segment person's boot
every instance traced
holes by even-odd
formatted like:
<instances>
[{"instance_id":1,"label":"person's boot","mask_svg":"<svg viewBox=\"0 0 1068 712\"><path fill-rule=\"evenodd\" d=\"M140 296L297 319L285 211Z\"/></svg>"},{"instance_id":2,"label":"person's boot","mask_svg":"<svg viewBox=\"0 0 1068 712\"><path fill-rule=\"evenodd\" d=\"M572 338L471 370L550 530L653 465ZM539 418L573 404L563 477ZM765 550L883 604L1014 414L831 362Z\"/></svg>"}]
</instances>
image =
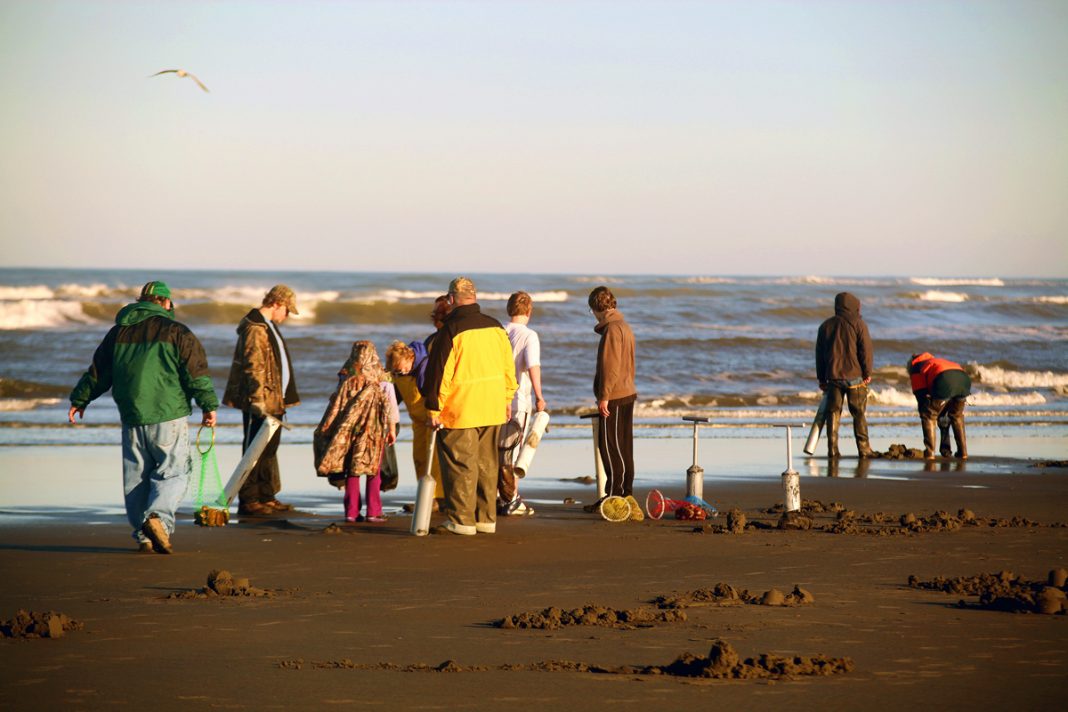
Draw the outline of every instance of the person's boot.
<instances>
[{"instance_id":1,"label":"person's boot","mask_svg":"<svg viewBox=\"0 0 1068 712\"><path fill-rule=\"evenodd\" d=\"M968 458L966 443L966 438L964 424L962 419L955 419L952 423L953 434L957 445L957 450L955 457L962 460Z\"/></svg>"},{"instance_id":2,"label":"person's boot","mask_svg":"<svg viewBox=\"0 0 1068 712\"><path fill-rule=\"evenodd\" d=\"M858 458L863 459L872 458L874 454L870 446L866 418L854 418L853 428L858 451Z\"/></svg>"},{"instance_id":3,"label":"person's boot","mask_svg":"<svg viewBox=\"0 0 1068 712\"><path fill-rule=\"evenodd\" d=\"M924 445L924 459L931 460L935 458L935 441L937 425L935 420L923 418L921 421Z\"/></svg>"},{"instance_id":4,"label":"person's boot","mask_svg":"<svg viewBox=\"0 0 1068 712\"><path fill-rule=\"evenodd\" d=\"M826 434L828 450L828 458L836 459L840 457L838 445L838 434L841 414L839 412L828 414L825 421Z\"/></svg>"},{"instance_id":5,"label":"person's boot","mask_svg":"<svg viewBox=\"0 0 1068 712\"><path fill-rule=\"evenodd\" d=\"M943 457L949 457L951 453L950 438L949 432L950 428L950 420L948 416L939 416L938 420L939 438L939 454Z\"/></svg>"}]
</instances>

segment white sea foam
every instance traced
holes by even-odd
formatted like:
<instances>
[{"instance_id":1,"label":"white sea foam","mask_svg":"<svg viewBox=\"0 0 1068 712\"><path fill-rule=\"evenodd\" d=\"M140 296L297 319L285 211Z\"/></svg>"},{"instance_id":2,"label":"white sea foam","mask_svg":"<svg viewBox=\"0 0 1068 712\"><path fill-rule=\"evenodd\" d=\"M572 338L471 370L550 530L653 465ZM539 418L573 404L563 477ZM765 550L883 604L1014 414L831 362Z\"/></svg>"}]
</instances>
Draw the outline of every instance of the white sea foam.
<instances>
[{"instance_id":1,"label":"white sea foam","mask_svg":"<svg viewBox=\"0 0 1068 712\"><path fill-rule=\"evenodd\" d=\"M968 403L972 405L992 407L997 406L1037 405L1047 403L1046 398L1040 393L1033 391L1029 393L1003 393L973 392L968 398ZM916 406L915 396L909 391L904 391L892 388L872 388L870 398L875 404L890 406Z\"/></svg>"},{"instance_id":2,"label":"white sea foam","mask_svg":"<svg viewBox=\"0 0 1068 712\"><path fill-rule=\"evenodd\" d=\"M1029 393L1015 394L998 394L983 392L973 393L967 398L969 405L981 406L1040 405L1046 403L1047 399L1040 393L1033 391Z\"/></svg>"},{"instance_id":3,"label":"white sea foam","mask_svg":"<svg viewBox=\"0 0 1068 712\"><path fill-rule=\"evenodd\" d=\"M994 366L985 366L972 361L969 365L969 370L979 375L977 379L985 385L1000 386L1011 388L1049 388L1068 387L1068 373L1055 373L1051 371L1021 371L1009 370Z\"/></svg>"},{"instance_id":4,"label":"white sea foam","mask_svg":"<svg viewBox=\"0 0 1068 712\"><path fill-rule=\"evenodd\" d=\"M737 279L717 277L691 277L678 280L681 284L737 284Z\"/></svg>"},{"instance_id":5,"label":"white sea foam","mask_svg":"<svg viewBox=\"0 0 1068 712\"><path fill-rule=\"evenodd\" d=\"M1068 305L1068 296L1058 295L1052 295L1048 296L1041 296L1035 297L1033 301L1039 303L1048 303L1062 305Z\"/></svg>"},{"instance_id":6,"label":"white sea foam","mask_svg":"<svg viewBox=\"0 0 1068 712\"><path fill-rule=\"evenodd\" d=\"M983 286L1000 287L1004 286L1004 281L998 278L930 278L914 277L910 279L911 283L923 286Z\"/></svg>"},{"instance_id":7,"label":"white sea foam","mask_svg":"<svg viewBox=\"0 0 1068 712\"><path fill-rule=\"evenodd\" d=\"M929 290L923 293L914 293L914 296L924 301L948 302L957 303L964 302L969 299L969 295L965 293L934 290Z\"/></svg>"},{"instance_id":8,"label":"white sea foam","mask_svg":"<svg viewBox=\"0 0 1068 712\"><path fill-rule=\"evenodd\" d=\"M60 398L0 398L0 412L11 412L32 410L41 406L50 406L60 403Z\"/></svg>"},{"instance_id":9,"label":"white sea foam","mask_svg":"<svg viewBox=\"0 0 1068 712\"><path fill-rule=\"evenodd\" d=\"M54 295L52 290L48 287L44 285L22 286L14 286L0 285L0 300L8 301L15 300L37 300L52 299Z\"/></svg>"},{"instance_id":10,"label":"white sea foam","mask_svg":"<svg viewBox=\"0 0 1068 712\"><path fill-rule=\"evenodd\" d=\"M101 283L85 285L74 283L62 284L56 289L55 296L65 298L97 298L113 296L120 296L127 297L136 295L140 290L121 286L111 286Z\"/></svg>"},{"instance_id":11,"label":"white sea foam","mask_svg":"<svg viewBox=\"0 0 1068 712\"><path fill-rule=\"evenodd\" d=\"M95 323L96 321L85 314L80 303L67 301L26 299L18 301L0 302L0 330L33 329L62 326L72 323Z\"/></svg>"}]
</instances>

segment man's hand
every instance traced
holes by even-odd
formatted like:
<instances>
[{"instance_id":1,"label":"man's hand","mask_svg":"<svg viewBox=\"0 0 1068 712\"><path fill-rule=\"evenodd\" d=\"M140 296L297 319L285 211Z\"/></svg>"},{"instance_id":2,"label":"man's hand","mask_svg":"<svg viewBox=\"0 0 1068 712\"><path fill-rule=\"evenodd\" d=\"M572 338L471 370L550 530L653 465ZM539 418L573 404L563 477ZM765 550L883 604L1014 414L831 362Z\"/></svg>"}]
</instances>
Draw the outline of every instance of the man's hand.
<instances>
[{"instance_id":1,"label":"man's hand","mask_svg":"<svg viewBox=\"0 0 1068 712\"><path fill-rule=\"evenodd\" d=\"M535 403L536 408L536 412L541 412L546 410L546 402L541 396L537 396Z\"/></svg>"},{"instance_id":2,"label":"man's hand","mask_svg":"<svg viewBox=\"0 0 1068 712\"><path fill-rule=\"evenodd\" d=\"M249 404L249 414L254 417L259 418L265 418L267 414L265 408L265 404L262 402L253 402Z\"/></svg>"},{"instance_id":3,"label":"man's hand","mask_svg":"<svg viewBox=\"0 0 1068 712\"><path fill-rule=\"evenodd\" d=\"M506 406L505 419L506 423L512 419L512 405L510 401Z\"/></svg>"},{"instance_id":4,"label":"man's hand","mask_svg":"<svg viewBox=\"0 0 1068 712\"><path fill-rule=\"evenodd\" d=\"M439 415L435 413L428 412L427 425L430 429L435 430L439 429L441 427L441 423Z\"/></svg>"},{"instance_id":5,"label":"man's hand","mask_svg":"<svg viewBox=\"0 0 1068 712\"><path fill-rule=\"evenodd\" d=\"M871 378L870 376L863 379L863 384L866 385L870 384L871 380Z\"/></svg>"},{"instance_id":6,"label":"man's hand","mask_svg":"<svg viewBox=\"0 0 1068 712\"><path fill-rule=\"evenodd\" d=\"M69 410L68 415L68 419L69 423L75 423L75 414L77 414L80 419L84 419L84 414L85 408L84 406L80 408L76 406L72 405Z\"/></svg>"},{"instance_id":7,"label":"man's hand","mask_svg":"<svg viewBox=\"0 0 1068 712\"><path fill-rule=\"evenodd\" d=\"M393 445L396 441L397 437L395 433L391 431L386 433L386 445Z\"/></svg>"},{"instance_id":8,"label":"man's hand","mask_svg":"<svg viewBox=\"0 0 1068 712\"><path fill-rule=\"evenodd\" d=\"M827 384L822 382L818 384L819 386L820 391L826 391L827 387Z\"/></svg>"},{"instance_id":9,"label":"man's hand","mask_svg":"<svg viewBox=\"0 0 1068 712\"><path fill-rule=\"evenodd\" d=\"M202 426L214 428L216 425L216 411L203 411Z\"/></svg>"},{"instance_id":10,"label":"man's hand","mask_svg":"<svg viewBox=\"0 0 1068 712\"><path fill-rule=\"evenodd\" d=\"M600 415L605 418L609 418L609 408L607 400L603 400L598 402L598 407Z\"/></svg>"}]
</instances>

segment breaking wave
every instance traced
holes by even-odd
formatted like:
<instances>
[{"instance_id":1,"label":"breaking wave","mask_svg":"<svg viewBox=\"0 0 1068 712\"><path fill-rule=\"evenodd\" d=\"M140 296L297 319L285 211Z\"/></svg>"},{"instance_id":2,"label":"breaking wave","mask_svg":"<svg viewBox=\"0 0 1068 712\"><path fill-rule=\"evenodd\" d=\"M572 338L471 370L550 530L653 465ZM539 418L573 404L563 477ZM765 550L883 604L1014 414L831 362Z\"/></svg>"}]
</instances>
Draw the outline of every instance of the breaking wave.
<instances>
[{"instance_id":1,"label":"breaking wave","mask_svg":"<svg viewBox=\"0 0 1068 712\"><path fill-rule=\"evenodd\" d=\"M922 286L978 286L1001 287L1005 286L1003 280L996 278L930 278L912 277L909 282Z\"/></svg>"},{"instance_id":2,"label":"breaking wave","mask_svg":"<svg viewBox=\"0 0 1068 712\"><path fill-rule=\"evenodd\" d=\"M986 385L1020 389L1025 388L1068 388L1068 373L1057 373L1050 371L1019 371L991 365L983 365L971 362L966 369L975 376L977 380Z\"/></svg>"},{"instance_id":3,"label":"breaking wave","mask_svg":"<svg viewBox=\"0 0 1068 712\"><path fill-rule=\"evenodd\" d=\"M1039 405L1047 403L1046 397L1036 391L1015 394L1003 393L974 392L967 399L969 404L983 406L1004 406ZM916 406L916 400L911 390L905 391L893 388L873 388L870 392L870 398L872 402L879 405L894 406Z\"/></svg>"},{"instance_id":4,"label":"breaking wave","mask_svg":"<svg viewBox=\"0 0 1068 712\"><path fill-rule=\"evenodd\" d=\"M48 299L22 299L15 301L0 301L0 330L37 329L63 326L73 324L89 324L99 322L86 313L81 302L63 301Z\"/></svg>"},{"instance_id":5,"label":"breaking wave","mask_svg":"<svg viewBox=\"0 0 1068 712\"><path fill-rule=\"evenodd\" d=\"M956 303L966 302L969 298L969 295L961 292L953 292L934 290L929 290L922 293L914 293L911 295L923 301L947 302Z\"/></svg>"},{"instance_id":6,"label":"breaking wave","mask_svg":"<svg viewBox=\"0 0 1068 712\"><path fill-rule=\"evenodd\" d=\"M1039 303L1043 303L1063 305L1068 305L1068 296L1060 295L1053 295L1049 296L1039 296L1034 298L1033 301Z\"/></svg>"}]
</instances>

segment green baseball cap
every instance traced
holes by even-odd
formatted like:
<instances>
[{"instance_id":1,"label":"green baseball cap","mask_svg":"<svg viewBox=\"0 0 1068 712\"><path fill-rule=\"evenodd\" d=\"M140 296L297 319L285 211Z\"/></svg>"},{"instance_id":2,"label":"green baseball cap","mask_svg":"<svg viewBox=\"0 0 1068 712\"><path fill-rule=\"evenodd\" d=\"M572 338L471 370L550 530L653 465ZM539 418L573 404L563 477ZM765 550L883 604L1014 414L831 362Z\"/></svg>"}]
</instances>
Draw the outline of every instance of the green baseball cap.
<instances>
[{"instance_id":1,"label":"green baseball cap","mask_svg":"<svg viewBox=\"0 0 1068 712\"><path fill-rule=\"evenodd\" d=\"M171 291L168 285L162 281L150 281L143 286L140 294L140 298L154 296L169 299L171 299Z\"/></svg>"}]
</instances>

